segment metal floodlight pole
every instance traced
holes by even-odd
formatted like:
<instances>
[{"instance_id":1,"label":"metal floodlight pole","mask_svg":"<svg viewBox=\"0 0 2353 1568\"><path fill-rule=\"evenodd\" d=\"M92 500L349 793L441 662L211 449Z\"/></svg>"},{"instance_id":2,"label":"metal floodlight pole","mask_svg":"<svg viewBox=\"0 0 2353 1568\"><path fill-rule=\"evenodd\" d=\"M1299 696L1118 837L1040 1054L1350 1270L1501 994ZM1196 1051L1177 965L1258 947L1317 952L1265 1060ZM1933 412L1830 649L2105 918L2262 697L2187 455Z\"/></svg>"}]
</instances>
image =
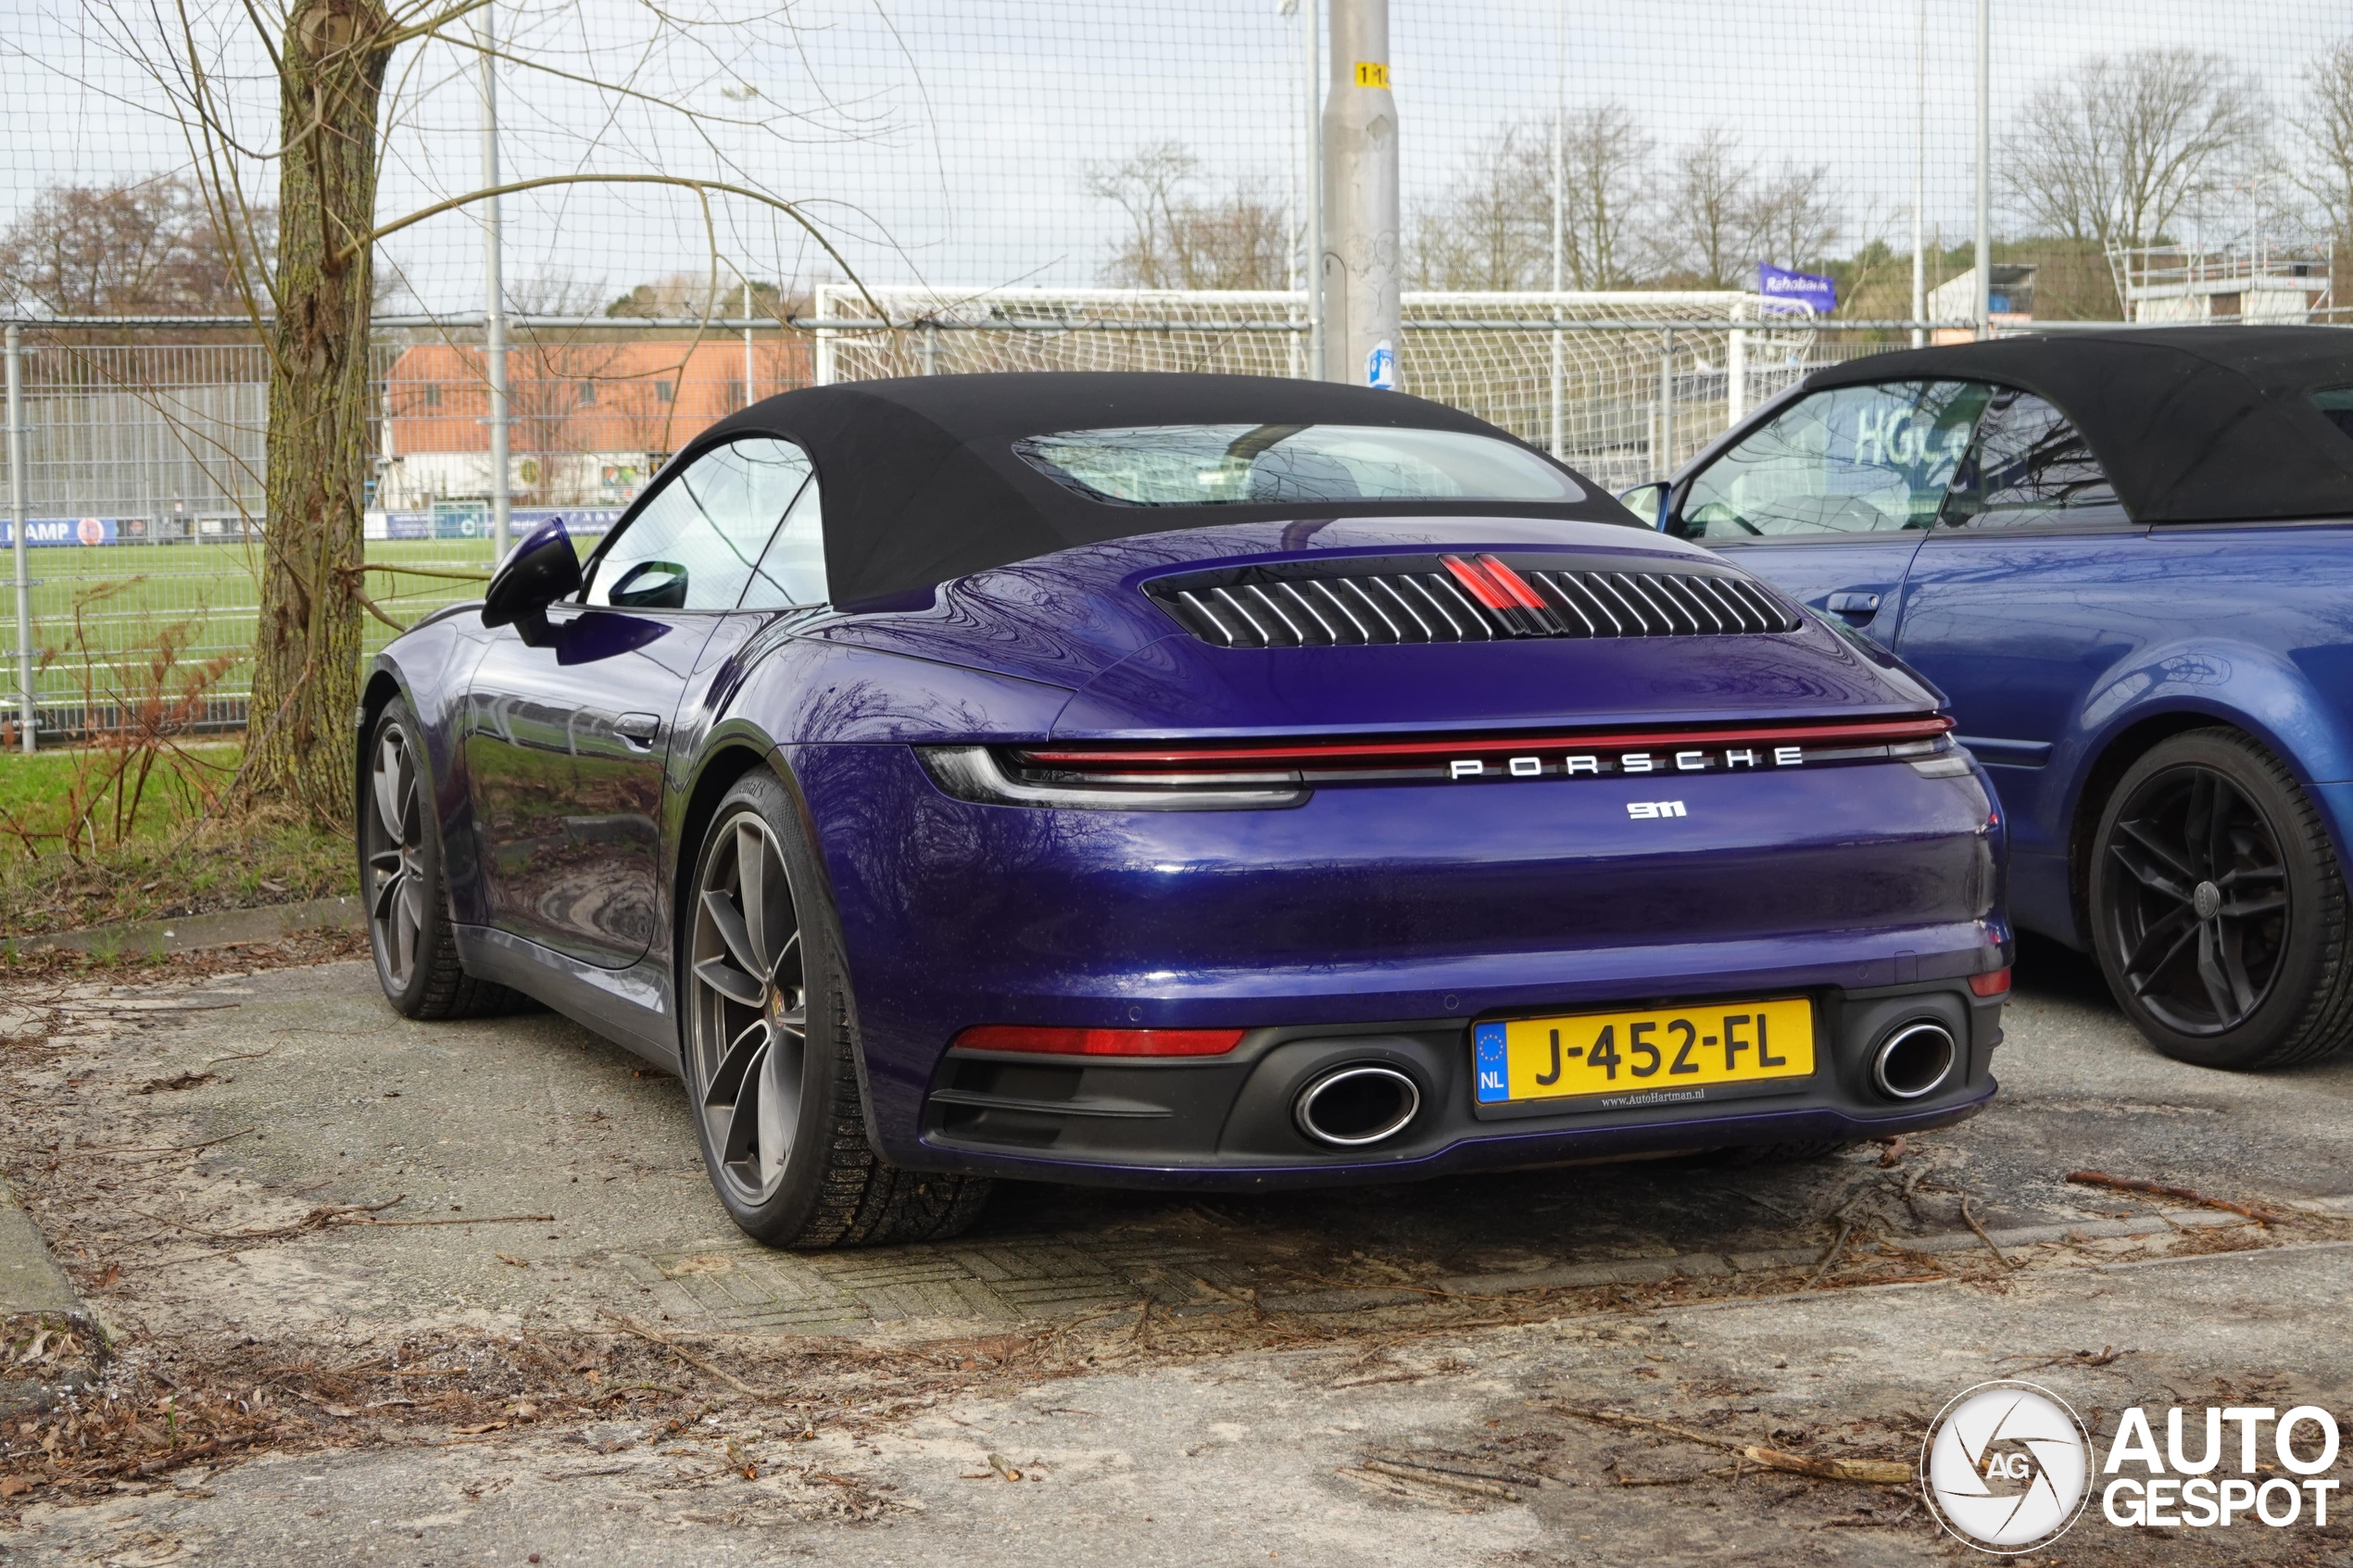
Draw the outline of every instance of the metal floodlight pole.
<instances>
[{"instance_id":1,"label":"metal floodlight pole","mask_svg":"<svg viewBox=\"0 0 2353 1568\"><path fill-rule=\"evenodd\" d=\"M1312 379L1326 378L1326 328L1322 282L1326 269L1324 145L1321 54L1321 0L1304 0L1304 57L1308 156L1305 288L1308 326L1307 371Z\"/></svg>"},{"instance_id":2,"label":"metal floodlight pole","mask_svg":"<svg viewBox=\"0 0 2353 1568\"><path fill-rule=\"evenodd\" d=\"M28 571L26 444L22 387L20 327L11 322L6 329L6 407L12 552L14 569L20 749L27 754L35 751L37 711L32 682L32 628Z\"/></svg>"},{"instance_id":3,"label":"metal floodlight pole","mask_svg":"<svg viewBox=\"0 0 2353 1568\"><path fill-rule=\"evenodd\" d=\"M1927 70L1926 30L1927 0L1917 0L1916 16L1915 150L1912 212L1913 235L1911 293L1911 314L1915 322L1925 321L1924 195L1926 158L1925 146L1927 119L1925 107ZM1913 348L1924 346L1927 335L1917 324L1911 331L1910 339Z\"/></svg>"},{"instance_id":4,"label":"metal floodlight pole","mask_svg":"<svg viewBox=\"0 0 2353 1568\"><path fill-rule=\"evenodd\" d=\"M1659 402L1659 451L1655 457L1655 477L1663 481L1673 476L1673 452L1675 437L1674 384L1673 358L1674 355L1674 331L1670 328L1663 332L1660 360Z\"/></svg>"},{"instance_id":5,"label":"metal floodlight pole","mask_svg":"<svg viewBox=\"0 0 2353 1568\"><path fill-rule=\"evenodd\" d=\"M1390 388L1399 385L1397 351L1402 330L1398 118L1390 86L1388 0L1331 0L1329 89L1323 118L1326 144L1322 174L1330 228L1325 293L1325 379Z\"/></svg>"},{"instance_id":6,"label":"metal floodlight pole","mask_svg":"<svg viewBox=\"0 0 2353 1568\"><path fill-rule=\"evenodd\" d=\"M1567 0L1563 0L1556 21L1555 100L1552 119L1553 202L1551 289L1556 296L1565 289L1566 177L1565 119L1566 114ZM1550 392L1551 395L1550 451L1556 459L1565 459L1566 436L1565 365L1565 337L1556 331L1551 336Z\"/></svg>"},{"instance_id":7,"label":"metal floodlight pole","mask_svg":"<svg viewBox=\"0 0 2353 1568\"><path fill-rule=\"evenodd\" d=\"M1976 296L1973 312L1980 341L1992 337L1990 266L1990 0L1977 0L1977 109L1975 256Z\"/></svg>"},{"instance_id":8,"label":"metal floodlight pole","mask_svg":"<svg viewBox=\"0 0 2353 1568\"><path fill-rule=\"evenodd\" d=\"M485 316L485 367L488 399L488 433L492 534L495 555L502 559L510 546L510 499L508 364L503 292L500 197L487 196L484 216ZM500 182L495 67L494 4L485 4L476 15L475 28L481 52L481 159L484 188L495 191Z\"/></svg>"},{"instance_id":9,"label":"metal floodlight pole","mask_svg":"<svg viewBox=\"0 0 2353 1568\"><path fill-rule=\"evenodd\" d=\"M753 328L747 323L742 332L745 408L757 400ZM751 101L760 96L760 90L749 82L741 82L735 85L719 89L723 97L745 105L748 118ZM750 179L751 127L748 119L741 127L744 144L740 173L747 182ZM746 272L742 282L743 316L748 323L753 316L751 281Z\"/></svg>"}]
</instances>

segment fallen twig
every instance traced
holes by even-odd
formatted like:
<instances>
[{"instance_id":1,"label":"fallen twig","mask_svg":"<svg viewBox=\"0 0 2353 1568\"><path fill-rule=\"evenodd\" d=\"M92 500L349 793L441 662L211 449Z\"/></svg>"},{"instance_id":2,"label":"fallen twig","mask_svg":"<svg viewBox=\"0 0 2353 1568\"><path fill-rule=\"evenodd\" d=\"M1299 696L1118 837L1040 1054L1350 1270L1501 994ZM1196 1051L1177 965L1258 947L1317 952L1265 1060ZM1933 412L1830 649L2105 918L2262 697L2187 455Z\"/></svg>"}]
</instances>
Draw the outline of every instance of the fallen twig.
<instances>
[{"instance_id":1,"label":"fallen twig","mask_svg":"<svg viewBox=\"0 0 2353 1568\"><path fill-rule=\"evenodd\" d=\"M1542 1403L1558 1412L1596 1423L1635 1426L1663 1432L1678 1438L1737 1454L1748 1462L1774 1470L1820 1478L1885 1486L1909 1485L1913 1478L1912 1467L1901 1462L1871 1460L1818 1459L1742 1443L1666 1423L1625 1413L1568 1406L1547 1400Z\"/></svg>"},{"instance_id":2,"label":"fallen twig","mask_svg":"<svg viewBox=\"0 0 2353 1568\"><path fill-rule=\"evenodd\" d=\"M2173 1198L2241 1215L2267 1227L2285 1221L2288 1216L2268 1210L2208 1196L2189 1188L2081 1169L2068 1173L2064 1180L2071 1184Z\"/></svg>"},{"instance_id":3,"label":"fallen twig","mask_svg":"<svg viewBox=\"0 0 2353 1568\"><path fill-rule=\"evenodd\" d=\"M2011 1260L2004 1252L1972 1213L1968 1197L1964 1195L1959 1199L1960 1212L1965 1222L2004 1267L2015 1270L2025 1266L2023 1261Z\"/></svg>"},{"instance_id":4,"label":"fallen twig","mask_svg":"<svg viewBox=\"0 0 2353 1568\"><path fill-rule=\"evenodd\" d=\"M1855 1228L1854 1221L1843 1221L1838 1235L1822 1255L1816 1268L1801 1288L1810 1290L1836 1262Z\"/></svg>"},{"instance_id":5,"label":"fallen twig","mask_svg":"<svg viewBox=\"0 0 2353 1568\"><path fill-rule=\"evenodd\" d=\"M411 1227L464 1224L514 1223L555 1223L557 1216L551 1213L536 1214L526 1213L503 1216L450 1218L413 1220L371 1221L367 1223L384 1227Z\"/></svg>"},{"instance_id":6,"label":"fallen twig","mask_svg":"<svg viewBox=\"0 0 2353 1568\"><path fill-rule=\"evenodd\" d=\"M1441 1471L1374 1459L1365 1459L1359 1462L1362 1469L1380 1474L1516 1502L1522 1500L1520 1492L1500 1483Z\"/></svg>"},{"instance_id":7,"label":"fallen twig","mask_svg":"<svg viewBox=\"0 0 2353 1568\"><path fill-rule=\"evenodd\" d=\"M705 1360L686 1350L670 1338L623 1315L602 1309L599 1313L627 1332L664 1347L689 1365L719 1379L750 1397L761 1399L772 1399L777 1396L753 1386Z\"/></svg>"}]
</instances>

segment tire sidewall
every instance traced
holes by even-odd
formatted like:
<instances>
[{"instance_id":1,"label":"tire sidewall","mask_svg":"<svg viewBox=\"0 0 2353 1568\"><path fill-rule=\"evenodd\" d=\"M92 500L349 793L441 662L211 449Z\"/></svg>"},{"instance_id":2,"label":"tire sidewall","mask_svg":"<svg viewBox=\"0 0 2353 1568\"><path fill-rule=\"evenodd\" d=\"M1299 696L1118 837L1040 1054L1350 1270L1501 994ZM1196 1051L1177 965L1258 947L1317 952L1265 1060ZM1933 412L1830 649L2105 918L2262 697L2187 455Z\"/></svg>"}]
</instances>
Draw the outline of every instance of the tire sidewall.
<instances>
[{"instance_id":1,"label":"tire sidewall","mask_svg":"<svg viewBox=\"0 0 2353 1568\"><path fill-rule=\"evenodd\" d=\"M354 836L372 959L382 989L395 1009L406 1016L418 1017L425 1007L433 980L433 959L448 916L434 787L420 727L405 698L396 696L384 706L369 728L367 745L359 759L358 802L359 815ZM392 985L374 909L374 893L369 848L371 823L381 825L373 788L373 770L386 732L396 727L404 732L417 772L422 833L417 857L424 881L423 912L415 958L405 987Z\"/></svg>"},{"instance_id":2,"label":"tire sidewall","mask_svg":"<svg viewBox=\"0 0 2353 1568\"><path fill-rule=\"evenodd\" d=\"M770 771L761 767L734 784L714 811L698 848L680 923L678 977L682 1077L711 1187L736 1224L754 1238L774 1246L799 1241L826 1195L833 1162L829 1147L845 1093L856 1094L854 1077L846 1085L837 1063L847 1030L854 1058L854 1010L849 1008L829 901L789 788ZM745 1204L727 1181L700 1104L698 1042L701 1004L691 965L693 922L709 865L726 830L745 812L756 813L775 836L782 853L802 951L806 1036L799 1118L783 1180L774 1193L759 1204Z\"/></svg>"},{"instance_id":3,"label":"tire sidewall","mask_svg":"<svg viewBox=\"0 0 2353 1568\"><path fill-rule=\"evenodd\" d=\"M2196 1065L2235 1070L2261 1066L2294 1040L2321 984L2328 957L2322 887L2334 852L2324 838L2315 840L2303 804L2266 764L2268 757L2231 732L2195 732L2162 742L2129 768L2108 797L2099 818L2088 883L2092 944L2098 965L2122 1011L2162 1054ZM2288 941L2269 993L2246 1022L2218 1035L2187 1035L2171 1028L2132 996L2109 909L2112 879L2118 875L2109 847L2126 804L2148 783L2164 773L2192 766L2221 773L2263 815L2283 854L2288 900Z\"/></svg>"}]
</instances>

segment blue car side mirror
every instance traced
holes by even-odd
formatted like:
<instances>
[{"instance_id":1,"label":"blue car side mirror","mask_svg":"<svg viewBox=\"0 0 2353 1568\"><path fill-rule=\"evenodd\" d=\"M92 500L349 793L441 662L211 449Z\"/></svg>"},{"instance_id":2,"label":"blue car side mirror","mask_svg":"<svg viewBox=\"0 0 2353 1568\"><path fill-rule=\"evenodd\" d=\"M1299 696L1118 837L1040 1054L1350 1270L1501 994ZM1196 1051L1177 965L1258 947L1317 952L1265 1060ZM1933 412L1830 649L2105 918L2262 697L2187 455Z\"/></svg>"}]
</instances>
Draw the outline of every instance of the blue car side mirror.
<instances>
[{"instance_id":1,"label":"blue car side mirror","mask_svg":"<svg viewBox=\"0 0 2353 1568\"><path fill-rule=\"evenodd\" d=\"M484 596L481 621L486 628L516 624L527 645L538 646L547 635L547 607L581 589L583 580L575 549L560 519L552 519L515 545L495 571Z\"/></svg>"},{"instance_id":2,"label":"blue car side mirror","mask_svg":"<svg viewBox=\"0 0 2353 1568\"><path fill-rule=\"evenodd\" d=\"M1672 486L1667 482L1654 482L1621 492L1617 498L1649 527L1663 531L1667 521L1667 512Z\"/></svg>"}]
</instances>

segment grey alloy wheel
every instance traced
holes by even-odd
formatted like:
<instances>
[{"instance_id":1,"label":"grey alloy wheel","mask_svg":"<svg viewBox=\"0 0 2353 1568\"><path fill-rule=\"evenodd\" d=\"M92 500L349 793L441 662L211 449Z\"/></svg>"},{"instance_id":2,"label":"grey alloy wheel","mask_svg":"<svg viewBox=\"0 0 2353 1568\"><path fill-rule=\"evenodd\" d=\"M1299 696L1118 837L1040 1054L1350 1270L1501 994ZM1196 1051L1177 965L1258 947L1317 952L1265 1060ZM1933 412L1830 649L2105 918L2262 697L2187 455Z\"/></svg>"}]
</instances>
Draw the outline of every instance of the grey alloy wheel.
<instances>
[{"instance_id":1,"label":"grey alloy wheel","mask_svg":"<svg viewBox=\"0 0 2353 1568\"><path fill-rule=\"evenodd\" d=\"M749 1208L764 1204L782 1185L799 1124L808 1047L807 997L803 948L780 845L758 812L742 812L726 822L727 837L706 857L698 888L690 951L693 999L688 1079L718 1176L736 1202Z\"/></svg>"},{"instance_id":2,"label":"grey alloy wheel","mask_svg":"<svg viewBox=\"0 0 2353 1568\"><path fill-rule=\"evenodd\" d=\"M418 770L408 729L397 721L387 721L379 728L371 768L371 796L374 809L368 823L366 859L368 907L372 946L385 991L394 995L411 990L425 947L429 884Z\"/></svg>"}]
</instances>

